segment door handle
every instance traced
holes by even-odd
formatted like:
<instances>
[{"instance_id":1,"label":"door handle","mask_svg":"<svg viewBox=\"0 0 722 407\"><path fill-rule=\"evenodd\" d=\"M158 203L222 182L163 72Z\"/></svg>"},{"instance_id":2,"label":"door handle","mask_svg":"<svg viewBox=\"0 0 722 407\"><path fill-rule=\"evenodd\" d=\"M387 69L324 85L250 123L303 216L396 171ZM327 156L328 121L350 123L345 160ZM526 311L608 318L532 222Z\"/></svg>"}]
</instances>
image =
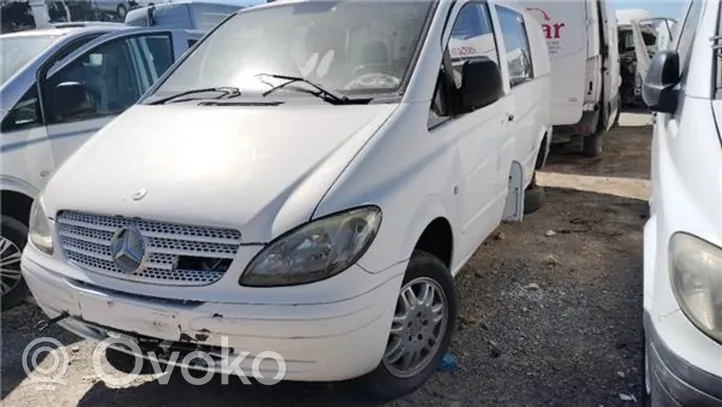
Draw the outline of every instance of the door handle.
<instances>
[{"instance_id":1,"label":"door handle","mask_svg":"<svg viewBox=\"0 0 722 407\"><path fill-rule=\"evenodd\" d=\"M514 120L514 115L512 114L508 114L508 121L510 121L510 122Z\"/></svg>"}]
</instances>

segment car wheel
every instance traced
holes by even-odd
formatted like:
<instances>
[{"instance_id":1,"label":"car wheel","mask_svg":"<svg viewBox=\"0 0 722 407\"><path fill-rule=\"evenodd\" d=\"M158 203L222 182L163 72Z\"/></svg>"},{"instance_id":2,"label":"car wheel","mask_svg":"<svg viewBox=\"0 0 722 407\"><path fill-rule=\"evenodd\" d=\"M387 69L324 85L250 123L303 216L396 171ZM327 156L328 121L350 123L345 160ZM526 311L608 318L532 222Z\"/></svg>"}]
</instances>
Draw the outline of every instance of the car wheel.
<instances>
[{"instance_id":1,"label":"car wheel","mask_svg":"<svg viewBox=\"0 0 722 407\"><path fill-rule=\"evenodd\" d=\"M29 290L22 276L20 267L22 252L25 246L27 240L28 230L26 225L16 219L6 215L2 215L0 229L0 293L1 297L0 302L3 310L8 310L22 303L30 294Z\"/></svg>"},{"instance_id":2,"label":"car wheel","mask_svg":"<svg viewBox=\"0 0 722 407\"><path fill-rule=\"evenodd\" d=\"M374 397L385 400L399 398L416 390L424 384L435 371L448 348L455 328L457 313L456 294L452 277L446 265L433 255L416 250L411 257L397 302L388 340L381 362L375 370L360 379L363 388Z\"/></svg>"},{"instance_id":3,"label":"car wheel","mask_svg":"<svg viewBox=\"0 0 722 407\"><path fill-rule=\"evenodd\" d=\"M648 346L644 332L643 331L642 338L643 354L641 360L641 369L643 381L641 391L640 405L643 407L648 407L652 405L651 400L651 380L649 374L650 370L649 367L648 350Z\"/></svg>"},{"instance_id":4,"label":"car wheel","mask_svg":"<svg viewBox=\"0 0 722 407\"><path fill-rule=\"evenodd\" d=\"M534 187L527 189L524 194L524 214L530 214L535 212L541 208L543 204L545 197L545 192L543 187L538 186L534 186Z\"/></svg>"},{"instance_id":5,"label":"car wheel","mask_svg":"<svg viewBox=\"0 0 722 407\"><path fill-rule=\"evenodd\" d=\"M593 134L583 138L583 142L582 151L583 155L587 157L597 157L602 154L603 148L603 140L601 134Z\"/></svg>"}]
</instances>

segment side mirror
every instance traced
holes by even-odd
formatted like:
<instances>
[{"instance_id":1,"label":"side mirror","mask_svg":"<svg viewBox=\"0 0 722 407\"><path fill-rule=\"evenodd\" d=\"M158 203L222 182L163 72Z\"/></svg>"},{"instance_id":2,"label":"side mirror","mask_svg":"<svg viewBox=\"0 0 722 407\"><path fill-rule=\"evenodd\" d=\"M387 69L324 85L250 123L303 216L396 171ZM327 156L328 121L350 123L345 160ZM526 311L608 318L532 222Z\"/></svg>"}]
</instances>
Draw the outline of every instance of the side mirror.
<instances>
[{"instance_id":1,"label":"side mirror","mask_svg":"<svg viewBox=\"0 0 722 407\"><path fill-rule=\"evenodd\" d=\"M503 83L501 71L496 63L490 59L486 58L480 58L478 59L471 59L464 62L461 71L462 75L461 86L459 90L460 96L460 106L462 112L469 112L489 105L500 99L503 95Z\"/></svg>"},{"instance_id":2,"label":"side mirror","mask_svg":"<svg viewBox=\"0 0 722 407\"><path fill-rule=\"evenodd\" d=\"M52 107L51 111L56 119L78 118L95 113L95 105L86 87L82 84L78 82L62 82L53 89L52 99Z\"/></svg>"},{"instance_id":3,"label":"side mirror","mask_svg":"<svg viewBox=\"0 0 722 407\"><path fill-rule=\"evenodd\" d=\"M679 56L677 52L672 50L665 50L657 53L651 62L650 66L643 84L642 96L645 103L653 112L669 113L673 113L677 110L679 94L679 90L677 86L681 78L679 64Z\"/></svg>"}]
</instances>

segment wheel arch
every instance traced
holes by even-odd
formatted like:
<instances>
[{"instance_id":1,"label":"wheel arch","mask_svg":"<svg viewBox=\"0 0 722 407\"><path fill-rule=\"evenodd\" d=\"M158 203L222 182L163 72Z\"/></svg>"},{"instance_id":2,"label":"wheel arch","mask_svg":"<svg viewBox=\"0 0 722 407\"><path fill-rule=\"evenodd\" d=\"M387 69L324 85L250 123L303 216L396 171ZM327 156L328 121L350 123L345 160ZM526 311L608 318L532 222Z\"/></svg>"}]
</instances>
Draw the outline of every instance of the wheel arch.
<instances>
[{"instance_id":1,"label":"wheel arch","mask_svg":"<svg viewBox=\"0 0 722 407\"><path fill-rule=\"evenodd\" d=\"M26 225L28 224L31 206L35 196L37 195L37 190L28 184L16 179L8 178L0 178L0 212L5 215L11 216Z\"/></svg>"}]
</instances>

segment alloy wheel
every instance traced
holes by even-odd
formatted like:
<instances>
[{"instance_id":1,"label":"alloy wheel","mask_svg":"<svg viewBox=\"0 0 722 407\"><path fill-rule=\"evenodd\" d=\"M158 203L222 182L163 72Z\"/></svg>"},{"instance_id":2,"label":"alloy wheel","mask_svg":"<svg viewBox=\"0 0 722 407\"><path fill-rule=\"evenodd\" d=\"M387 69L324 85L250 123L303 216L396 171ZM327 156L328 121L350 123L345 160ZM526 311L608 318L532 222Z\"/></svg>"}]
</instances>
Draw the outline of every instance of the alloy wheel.
<instances>
[{"instance_id":1,"label":"alloy wheel","mask_svg":"<svg viewBox=\"0 0 722 407\"><path fill-rule=\"evenodd\" d=\"M20 266L22 252L18 246L7 238L0 236L0 294L3 296L15 289L22 280L22 276Z\"/></svg>"},{"instance_id":2,"label":"alloy wheel","mask_svg":"<svg viewBox=\"0 0 722 407\"><path fill-rule=\"evenodd\" d=\"M424 370L434 358L441 344L448 320L448 305L446 296L440 285L433 279L426 277L420 277L409 282L402 287L397 302L389 339L383 357L384 366L394 376L401 378L409 378Z\"/></svg>"}]
</instances>

